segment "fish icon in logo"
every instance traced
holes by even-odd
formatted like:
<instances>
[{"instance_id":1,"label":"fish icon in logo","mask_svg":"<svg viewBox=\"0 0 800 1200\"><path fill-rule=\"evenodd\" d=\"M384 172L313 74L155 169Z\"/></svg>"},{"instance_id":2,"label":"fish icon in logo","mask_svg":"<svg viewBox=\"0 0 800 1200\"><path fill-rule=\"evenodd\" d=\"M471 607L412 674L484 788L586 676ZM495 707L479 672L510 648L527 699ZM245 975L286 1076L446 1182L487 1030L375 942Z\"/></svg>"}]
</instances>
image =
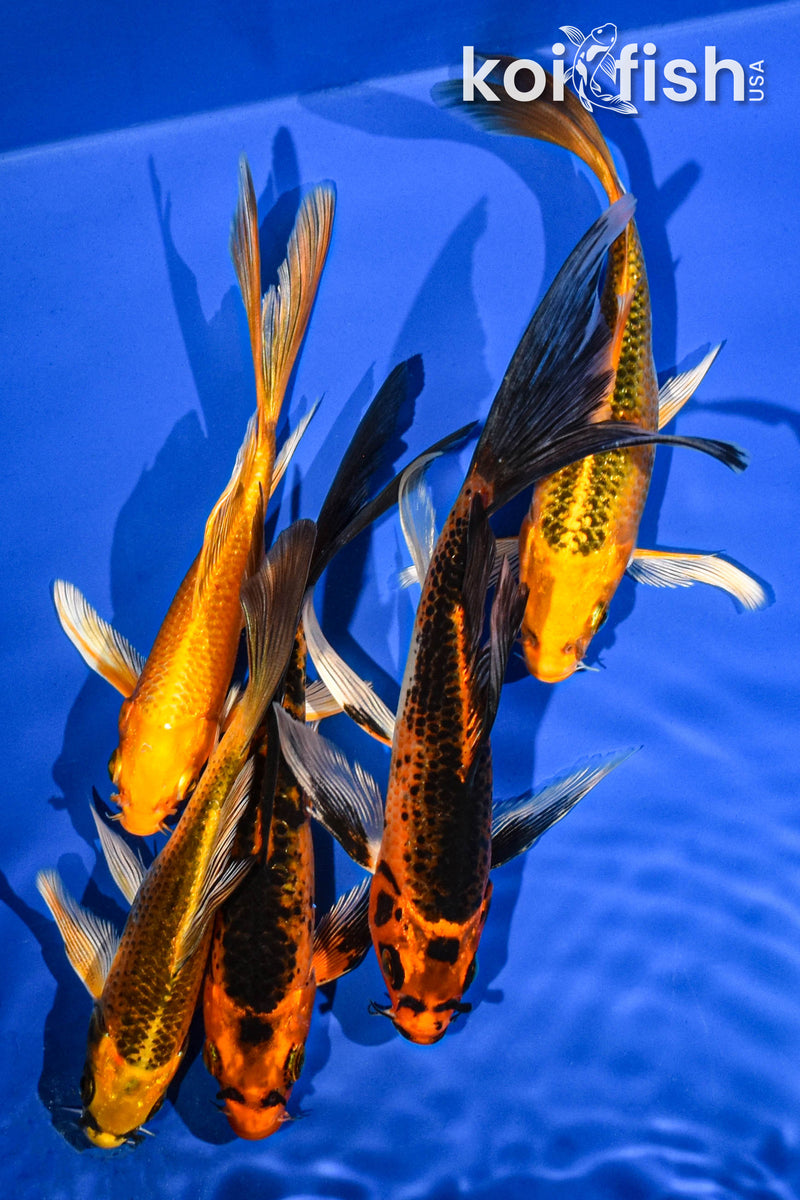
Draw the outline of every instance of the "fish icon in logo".
<instances>
[{"instance_id":1,"label":"fish icon in logo","mask_svg":"<svg viewBox=\"0 0 800 1200\"><path fill-rule=\"evenodd\" d=\"M608 85L601 82L598 77L603 74L615 82L617 67L611 51L617 39L617 27L612 23L607 23L594 29L586 36L574 26L563 26L559 28L577 48L572 65L564 74L564 79L572 82L584 108L592 112L595 104L622 114L638 115L638 110L631 102L608 90Z\"/></svg>"}]
</instances>

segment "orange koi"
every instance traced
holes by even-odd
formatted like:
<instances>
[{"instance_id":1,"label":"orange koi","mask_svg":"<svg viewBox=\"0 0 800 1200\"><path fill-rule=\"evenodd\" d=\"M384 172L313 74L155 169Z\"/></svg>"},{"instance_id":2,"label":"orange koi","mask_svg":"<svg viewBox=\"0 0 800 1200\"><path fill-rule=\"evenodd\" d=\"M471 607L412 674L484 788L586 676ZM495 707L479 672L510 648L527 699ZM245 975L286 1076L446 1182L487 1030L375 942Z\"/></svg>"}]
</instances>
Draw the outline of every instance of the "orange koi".
<instances>
[{"instance_id":1,"label":"orange koi","mask_svg":"<svg viewBox=\"0 0 800 1200\"><path fill-rule=\"evenodd\" d=\"M423 583L396 718L385 808L382 812L376 785L360 771L352 772L323 739L278 712L282 750L330 830L373 875L369 915L372 938L391 1003L376 1007L409 1039L426 1045L441 1039L454 1016L466 1010L461 998L471 979L476 952L490 902L493 846L490 732L496 715L507 658L523 613L526 588L518 588L505 562L491 609L489 645L482 645L485 603L496 549L488 517L525 487L583 454L662 438L624 423L594 420L610 383L610 331L595 296L606 251L622 232L634 209L631 197L623 197L600 217L572 252L533 317L513 357L491 409L461 490L429 557L419 544L414 556ZM736 467L742 460L734 447L701 444ZM514 854L529 844L520 832Z\"/></svg>"},{"instance_id":2,"label":"orange koi","mask_svg":"<svg viewBox=\"0 0 800 1200\"><path fill-rule=\"evenodd\" d=\"M264 505L274 483L275 431L283 399L306 329L330 241L335 195L330 184L317 187L303 200L278 281L261 302L258 221L255 193L247 161L240 161L239 197L231 238L231 250L246 310L255 370L257 407L228 484L207 520L202 549L181 583L146 661L86 603L78 591L59 580L54 587L54 599L63 627L87 662L125 695L119 718L120 742L108 763L122 824L131 834L153 834L189 793L214 744L236 656L241 628L240 590L243 582L258 569L263 557Z\"/></svg>"},{"instance_id":3,"label":"orange koi","mask_svg":"<svg viewBox=\"0 0 800 1200\"><path fill-rule=\"evenodd\" d=\"M146 874L133 852L106 827L98 826L112 873L132 906L122 936L74 902L65 892L56 871L40 872L36 882L62 933L68 958L95 1001L89 1029L87 1056L81 1083L82 1127L92 1144L109 1149L135 1138L136 1131L157 1110L180 1063L203 976L215 910L236 887L251 865L248 859L235 860L231 853L239 819L248 801L252 773L251 742L286 667L296 631L315 534L313 522L298 522L278 538L260 570L241 589L251 679L174 831Z\"/></svg>"},{"instance_id":4,"label":"orange koi","mask_svg":"<svg viewBox=\"0 0 800 1200\"><path fill-rule=\"evenodd\" d=\"M519 574L529 589L520 638L528 671L544 682L557 682L569 676L581 665L591 640L605 620L613 596L627 569L637 578L671 587L703 580L729 591L747 609L766 604L766 593L751 576L720 557L638 550L637 535L652 474L655 446L641 445L587 457L538 482L519 534ZM662 428L694 391L719 350L717 346L694 371L672 379L660 394L652 351L650 298L644 258L636 223L632 220L612 245L600 305L613 335L611 358L614 376L598 415L644 428ZM471 102L461 102L461 81L440 86L434 94L443 104L457 104L460 111L490 129L542 139L571 150L589 166L601 183L611 204L625 194L612 155L593 117L570 90L557 102L547 90L535 103L514 100L492 75L495 103L480 97ZM515 60L500 58L498 74Z\"/></svg>"},{"instance_id":5,"label":"orange koi","mask_svg":"<svg viewBox=\"0 0 800 1200\"><path fill-rule=\"evenodd\" d=\"M286 1104L302 1069L317 987L336 979L359 964L369 949L368 890L364 884L342 897L314 929L314 863L310 821L303 792L283 760L278 761L276 774L266 769L259 816L249 848L256 862L241 887L230 897L217 916L203 1000L205 1033L204 1062L221 1086L218 1094L232 1128L241 1138L258 1139L272 1135L286 1119ZM305 717L305 642L300 631L283 703L301 721ZM268 753L277 743L273 719L267 735Z\"/></svg>"},{"instance_id":6,"label":"orange koi","mask_svg":"<svg viewBox=\"0 0 800 1200\"><path fill-rule=\"evenodd\" d=\"M256 861L242 885L218 911L204 993L205 1063L220 1085L218 1097L236 1134L249 1139L268 1137L287 1119L286 1108L293 1086L301 1071L316 989L353 969L369 950L368 885L362 885L341 898L314 928L314 870L311 825L306 796L286 761L279 754L273 717L264 735L264 769L260 803L249 836L248 851ZM285 684L284 707L298 722L309 718L305 670L307 625L312 625L315 663L334 688L336 710L344 710L368 732L391 744L394 716L323 639L313 611L312 587L336 552L396 500L402 479L398 475L373 500L367 500L368 482L393 431L407 395L415 396L422 384L421 361L415 357L392 372L363 417L322 506L302 622ZM414 461L425 461L465 432L461 430Z\"/></svg>"}]
</instances>

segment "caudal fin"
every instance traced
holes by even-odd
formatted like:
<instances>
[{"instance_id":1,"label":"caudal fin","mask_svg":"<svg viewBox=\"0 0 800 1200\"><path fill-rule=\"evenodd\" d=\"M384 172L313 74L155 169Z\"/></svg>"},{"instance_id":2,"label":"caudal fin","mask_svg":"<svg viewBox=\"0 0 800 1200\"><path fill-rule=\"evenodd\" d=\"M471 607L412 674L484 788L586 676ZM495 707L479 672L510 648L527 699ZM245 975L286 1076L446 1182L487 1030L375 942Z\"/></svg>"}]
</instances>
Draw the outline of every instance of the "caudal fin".
<instances>
[{"instance_id":1,"label":"caudal fin","mask_svg":"<svg viewBox=\"0 0 800 1200\"><path fill-rule=\"evenodd\" d=\"M521 101L510 96L502 83L504 72L517 61L513 57L493 56L491 61L498 63L487 76L487 84L497 99L491 102L477 90L473 100L465 101L463 97L463 80L451 80L435 85L432 91L433 98L442 107L453 108L484 128L503 133L520 135L547 141L570 150L583 160L597 176L604 188L611 203L624 193L613 159L603 136L593 117L582 105L576 93L566 89L561 100L553 100L553 77L546 71L546 85L542 95L534 101Z\"/></svg>"},{"instance_id":2,"label":"caudal fin","mask_svg":"<svg viewBox=\"0 0 800 1200\"><path fill-rule=\"evenodd\" d=\"M597 219L568 257L533 316L513 356L494 401L475 452L469 476L479 475L488 488L490 512L500 507L528 485L558 469L576 456L567 449L571 435L590 425L613 379L610 355L611 332L600 310L597 294L599 276L609 246L624 229L633 214L635 203L630 195L623 196Z\"/></svg>"},{"instance_id":3,"label":"caudal fin","mask_svg":"<svg viewBox=\"0 0 800 1200\"><path fill-rule=\"evenodd\" d=\"M275 426L283 399L308 323L330 243L335 205L335 189L331 183L315 186L303 199L289 243L286 258L279 268L278 284L269 289L264 299L262 313L262 365L266 398L266 418Z\"/></svg>"}]
</instances>

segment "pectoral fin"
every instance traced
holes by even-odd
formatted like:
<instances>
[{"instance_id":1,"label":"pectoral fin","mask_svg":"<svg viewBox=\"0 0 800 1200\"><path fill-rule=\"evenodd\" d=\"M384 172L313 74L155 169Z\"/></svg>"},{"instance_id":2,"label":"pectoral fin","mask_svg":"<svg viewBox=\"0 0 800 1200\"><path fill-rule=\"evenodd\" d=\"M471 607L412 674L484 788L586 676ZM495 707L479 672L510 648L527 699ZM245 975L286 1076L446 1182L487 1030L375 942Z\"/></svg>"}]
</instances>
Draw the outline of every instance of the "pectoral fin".
<instances>
[{"instance_id":1,"label":"pectoral fin","mask_svg":"<svg viewBox=\"0 0 800 1200\"><path fill-rule=\"evenodd\" d=\"M403 474L399 488L398 506L402 532L414 566L401 574L401 585L406 586L413 582L423 583L431 560L436 540L436 528L435 513L430 490L424 477L428 466L439 454L431 453L414 461Z\"/></svg>"},{"instance_id":2,"label":"pectoral fin","mask_svg":"<svg viewBox=\"0 0 800 1200\"><path fill-rule=\"evenodd\" d=\"M535 793L529 793L495 804L492 827L492 868L500 866L532 847L539 837L565 816L596 784L636 750L629 749L605 756L595 756L571 771L568 775L560 776Z\"/></svg>"},{"instance_id":3,"label":"pectoral fin","mask_svg":"<svg viewBox=\"0 0 800 1200\"><path fill-rule=\"evenodd\" d=\"M308 684L306 690L306 722L311 723L332 716L340 714L343 710L341 704L333 696L322 680L317 680Z\"/></svg>"},{"instance_id":4,"label":"pectoral fin","mask_svg":"<svg viewBox=\"0 0 800 1200\"><path fill-rule=\"evenodd\" d=\"M324 826L356 862L370 872L375 870L383 831L384 815L381 794L373 778L358 765L351 766L338 749L308 726L295 721L275 704L282 754L309 799L311 815Z\"/></svg>"},{"instance_id":5,"label":"pectoral fin","mask_svg":"<svg viewBox=\"0 0 800 1200\"><path fill-rule=\"evenodd\" d=\"M367 681L362 680L356 673L336 652L322 633L313 605L313 592L309 591L303 605L303 625L307 641L309 655L326 687L344 712L369 734L385 744L391 745L394 732L394 716Z\"/></svg>"},{"instance_id":6,"label":"pectoral fin","mask_svg":"<svg viewBox=\"0 0 800 1200\"><path fill-rule=\"evenodd\" d=\"M646 550L636 548L627 569L628 574L637 581L659 587L687 587L699 582L714 586L728 593L748 611L755 611L769 604L769 596L766 590L754 577L725 558L714 553L700 554Z\"/></svg>"},{"instance_id":7,"label":"pectoral fin","mask_svg":"<svg viewBox=\"0 0 800 1200\"><path fill-rule=\"evenodd\" d=\"M715 359L722 348L723 342L712 348L694 368L671 377L663 384L658 393L658 428L663 429L691 397L704 378Z\"/></svg>"},{"instance_id":8,"label":"pectoral fin","mask_svg":"<svg viewBox=\"0 0 800 1200\"><path fill-rule=\"evenodd\" d=\"M66 581L58 579L53 583L53 598L58 616L64 630L87 664L110 683L127 699L133 693L144 665L145 660L122 635L100 617L78 589Z\"/></svg>"},{"instance_id":9,"label":"pectoral fin","mask_svg":"<svg viewBox=\"0 0 800 1200\"><path fill-rule=\"evenodd\" d=\"M368 917L370 882L368 877L349 892L342 896L320 921L314 933L313 963L317 984L321 986L335 980L355 968L363 959L371 943Z\"/></svg>"},{"instance_id":10,"label":"pectoral fin","mask_svg":"<svg viewBox=\"0 0 800 1200\"><path fill-rule=\"evenodd\" d=\"M111 875L120 891L131 906L147 871L139 857L122 837L113 832L101 816L93 804L91 810L100 840L102 850Z\"/></svg>"},{"instance_id":11,"label":"pectoral fin","mask_svg":"<svg viewBox=\"0 0 800 1200\"><path fill-rule=\"evenodd\" d=\"M65 891L58 873L52 869L38 872L36 879L37 888L51 911L61 933L69 962L94 999L99 999L119 944L119 934L109 922L97 917L79 904Z\"/></svg>"}]
</instances>

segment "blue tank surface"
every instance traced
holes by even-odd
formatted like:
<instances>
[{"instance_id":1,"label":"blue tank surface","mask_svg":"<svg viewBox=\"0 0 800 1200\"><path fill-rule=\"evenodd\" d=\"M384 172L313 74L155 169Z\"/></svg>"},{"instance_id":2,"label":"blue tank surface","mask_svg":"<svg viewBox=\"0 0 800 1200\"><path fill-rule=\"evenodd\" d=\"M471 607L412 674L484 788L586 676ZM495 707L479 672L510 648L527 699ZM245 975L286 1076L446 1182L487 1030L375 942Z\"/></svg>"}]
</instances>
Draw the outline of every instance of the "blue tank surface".
<instances>
[{"instance_id":1,"label":"blue tank surface","mask_svg":"<svg viewBox=\"0 0 800 1200\"><path fill-rule=\"evenodd\" d=\"M345 38L332 17L262 14L296 53L292 83L197 95L185 81L178 40L169 102L137 105L130 57L117 50L127 107L90 110L76 75L49 126L31 99L0 156L2 476L2 760L0 879L3 1194L65 1200L162 1195L179 1200L386 1200L590 1200L694 1197L786 1200L800 1194L800 826L798 813L800 345L796 52L800 4L673 6L591 11L581 2L546 21L499 7L489 20L453 6L432 18L415 10L416 48L389 55L373 10L352 14L351 57L331 76L314 67ZM176 1084L141 1145L106 1154L85 1143L75 1114L91 1001L71 969L34 881L38 869L54 865L85 905L121 924L125 914L99 851L89 806L93 787L107 800L120 697L86 667L59 628L48 589L56 576L68 579L144 654L202 539L205 521L227 480L255 401L246 324L227 247L239 153L247 152L259 198L267 276L275 277L302 187L330 178L338 196L332 247L282 423L284 431L323 396L278 497L277 524L316 513L360 414L393 365L419 352L426 379L406 441L409 455L466 421L483 418L537 300L604 203L590 172L558 147L478 131L432 103L431 86L460 72L463 44L550 61L563 24L589 34L591 20L617 23L619 44L638 43L632 93L640 115L598 114L637 205L652 294L656 368L665 375L723 339L724 349L674 427L683 434L731 439L751 453L743 476L691 450L660 448L639 544L652 548L723 551L771 588L771 606L749 614L713 588L659 590L624 581L583 672L552 688L532 680L513 654L493 736L496 797L515 796L595 753L641 747L525 856L498 870L468 1014L434 1047L411 1046L367 1006L386 1001L374 957L320 996L288 1125L266 1143L239 1142L216 1107L197 1028ZM417 592L397 585L408 559L394 515L333 563L316 603L325 633L391 706L397 701ZM358 869L319 835L319 908L358 879ZM389 754L337 717L325 730L385 782ZM438 513L444 517L469 458L469 447L431 470ZM715 101L704 97L707 47L744 67L744 99L734 100L732 71L720 71ZM687 103L664 94L675 59L697 67L698 94ZM100 28L76 40L97 55L96 93L107 75ZM498 533L512 533L525 507L518 501L496 519ZM253 48L249 7L238 4L239 38ZM655 99L643 99L648 59ZM238 42L220 41L232 63Z\"/></svg>"}]
</instances>

